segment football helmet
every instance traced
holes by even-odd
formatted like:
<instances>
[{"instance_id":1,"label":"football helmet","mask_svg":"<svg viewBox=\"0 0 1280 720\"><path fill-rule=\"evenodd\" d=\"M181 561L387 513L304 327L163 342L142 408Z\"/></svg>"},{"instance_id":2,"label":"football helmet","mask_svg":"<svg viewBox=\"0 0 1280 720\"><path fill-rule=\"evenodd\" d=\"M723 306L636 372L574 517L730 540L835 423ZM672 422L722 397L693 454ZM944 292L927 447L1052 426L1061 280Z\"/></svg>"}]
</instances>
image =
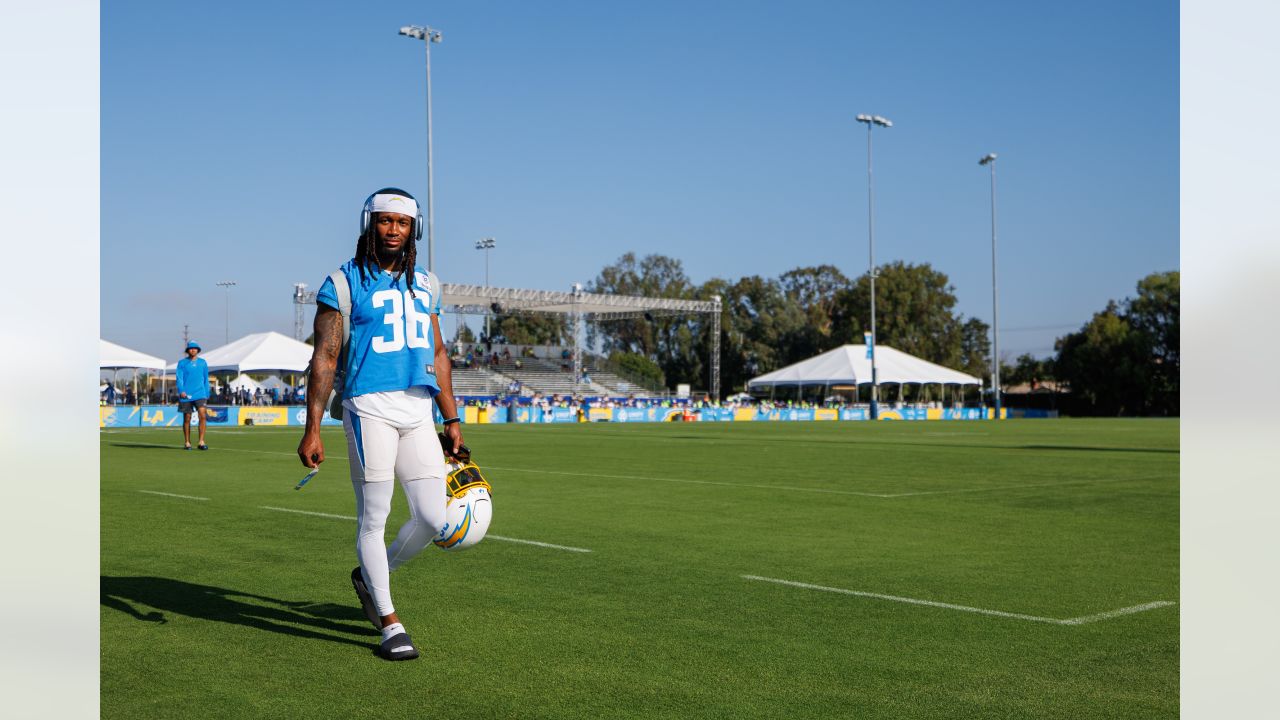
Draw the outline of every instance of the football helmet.
<instances>
[{"instance_id":1,"label":"football helmet","mask_svg":"<svg viewBox=\"0 0 1280 720\"><path fill-rule=\"evenodd\" d=\"M492 519L492 493L491 486L473 462L460 463L450 463L446 481L447 502L445 524L432 542L437 546L448 551L463 550L478 544L485 536Z\"/></svg>"}]
</instances>

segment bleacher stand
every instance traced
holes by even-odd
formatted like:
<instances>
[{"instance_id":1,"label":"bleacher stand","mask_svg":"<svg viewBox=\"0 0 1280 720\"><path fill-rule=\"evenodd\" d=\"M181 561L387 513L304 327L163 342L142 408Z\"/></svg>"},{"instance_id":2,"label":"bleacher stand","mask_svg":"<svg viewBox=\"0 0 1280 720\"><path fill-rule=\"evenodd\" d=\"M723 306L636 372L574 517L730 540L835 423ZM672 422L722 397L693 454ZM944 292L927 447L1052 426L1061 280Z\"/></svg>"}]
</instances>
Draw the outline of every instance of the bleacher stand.
<instances>
[{"instance_id":1,"label":"bleacher stand","mask_svg":"<svg viewBox=\"0 0 1280 720\"><path fill-rule=\"evenodd\" d=\"M564 361L550 360L535 357L513 358L504 358L500 357L497 364L492 366L499 374L519 381L527 395L537 391L547 395L559 394L572 395L575 388L572 365ZM599 382L595 373L588 373L592 376L579 382L577 386L578 395L597 396L616 394L616 389L607 387Z\"/></svg>"}]
</instances>

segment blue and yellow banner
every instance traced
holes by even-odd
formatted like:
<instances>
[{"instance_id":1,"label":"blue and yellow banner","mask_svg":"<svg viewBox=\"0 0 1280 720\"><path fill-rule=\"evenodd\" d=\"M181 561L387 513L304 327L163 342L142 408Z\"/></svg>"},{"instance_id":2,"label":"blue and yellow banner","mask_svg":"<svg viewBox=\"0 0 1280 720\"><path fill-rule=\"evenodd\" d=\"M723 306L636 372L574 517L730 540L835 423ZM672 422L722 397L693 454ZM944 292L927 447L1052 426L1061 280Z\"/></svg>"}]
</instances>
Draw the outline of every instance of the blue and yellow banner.
<instances>
[{"instance_id":1,"label":"blue and yellow banner","mask_svg":"<svg viewBox=\"0 0 1280 720\"><path fill-rule=\"evenodd\" d=\"M466 406L460 415L465 423L568 423L586 420L624 423L647 422L678 422L684 419L685 410L681 407L619 408L592 408L581 420L577 409L557 407L546 411L536 406L493 407ZM861 421L870 419L868 408L778 408L767 410L752 408L703 408L691 413L692 420L703 422L731 422L754 421L774 422L815 421ZM302 406L257 407L247 406L208 406L206 410L207 423L212 426L248 425L261 426L304 426L306 419L306 408ZM182 423L182 415L177 405L146 405L142 406L99 406L99 428L176 427ZM881 405L880 420L972 420L995 419L995 408L893 408ZM1002 408L1002 417L1029 418L1057 417L1056 411ZM341 421L333 420L326 411L322 420L323 426L341 425ZM198 417L192 412L191 423L197 425ZM438 424L442 420L437 409L435 419Z\"/></svg>"},{"instance_id":2,"label":"blue and yellow banner","mask_svg":"<svg viewBox=\"0 0 1280 720\"><path fill-rule=\"evenodd\" d=\"M238 424L242 425L267 426L286 426L290 424L290 408L284 407L257 407L247 406L238 408ZM305 408L304 410L304 423L305 421Z\"/></svg>"}]
</instances>

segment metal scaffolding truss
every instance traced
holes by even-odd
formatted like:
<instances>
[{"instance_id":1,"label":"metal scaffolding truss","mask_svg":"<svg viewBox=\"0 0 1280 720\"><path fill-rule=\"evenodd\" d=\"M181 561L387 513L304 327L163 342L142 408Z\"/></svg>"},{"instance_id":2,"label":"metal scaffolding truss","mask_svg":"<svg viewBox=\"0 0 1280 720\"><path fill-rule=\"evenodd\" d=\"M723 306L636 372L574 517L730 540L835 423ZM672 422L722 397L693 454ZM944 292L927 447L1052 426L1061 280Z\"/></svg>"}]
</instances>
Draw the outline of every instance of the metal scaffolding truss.
<instances>
[{"instance_id":1,"label":"metal scaffolding truss","mask_svg":"<svg viewBox=\"0 0 1280 720\"><path fill-rule=\"evenodd\" d=\"M443 283L443 311L456 314L485 315L491 313L517 314L532 313L569 315L572 324L575 385L581 374L580 330L584 321L603 321L701 314L711 314L712 349L710 361L710 389L712 398L719 398L720 382L720 328L721 300L718 294L708 301L614 295L584 292L578 284L569 292ZM295 318L295 334L300 340L303 330L303 305L315 303L316 292L307 292L303 284L296 284L294 290Z\"/></svg>"},{"instance_id":2,"label":"metal scaffolding truss","mask_svg":"<svg viewBox=\"0 0 1280 720\"><path fill-rule=\"evenodd\" d=\"M715 312L720 302L588 293L580 290L569 292L479 286L443 283L443 304L458 306L479 306L489 309L493 303L499 304L503 311L528 310L549 313L561 313L580 312L601 319L615 319L606 316L617 314L629 317L642 316L645 311L655 315L659 312L667 315Z\"/></svg>"}]
</instances>

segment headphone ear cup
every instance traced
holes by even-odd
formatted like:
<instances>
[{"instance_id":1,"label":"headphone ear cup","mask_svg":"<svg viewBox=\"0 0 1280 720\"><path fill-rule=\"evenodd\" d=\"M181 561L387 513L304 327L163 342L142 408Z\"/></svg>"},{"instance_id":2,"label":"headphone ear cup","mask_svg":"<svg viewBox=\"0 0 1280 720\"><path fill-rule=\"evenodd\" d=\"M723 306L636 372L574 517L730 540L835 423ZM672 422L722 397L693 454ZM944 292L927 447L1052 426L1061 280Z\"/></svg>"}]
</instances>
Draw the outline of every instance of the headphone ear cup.
<instances>
[{"instance_id":1,"label":"headphone ear cup","mask_svg":"<svg viewBox=\"0 0 1280 720\"><path fill-rule=\"evenodd\" d=\"M368 230L371 220L371 210L373 198L379 193L375 192L367 198L362 207L360 222L360 236L363 236Z\"/></svg>"},{"instance_id":2,"label":"headphone ear cup","mask_svg":"<svg viewBox=\"0 0 1280 720\"><path fill-rule=\"evenodd\" d=\"M417 216L416 229L416 240L420 241L422 239L424 232L424 223L423 218L420 211Z\"/></svg>"}]
</instances>

